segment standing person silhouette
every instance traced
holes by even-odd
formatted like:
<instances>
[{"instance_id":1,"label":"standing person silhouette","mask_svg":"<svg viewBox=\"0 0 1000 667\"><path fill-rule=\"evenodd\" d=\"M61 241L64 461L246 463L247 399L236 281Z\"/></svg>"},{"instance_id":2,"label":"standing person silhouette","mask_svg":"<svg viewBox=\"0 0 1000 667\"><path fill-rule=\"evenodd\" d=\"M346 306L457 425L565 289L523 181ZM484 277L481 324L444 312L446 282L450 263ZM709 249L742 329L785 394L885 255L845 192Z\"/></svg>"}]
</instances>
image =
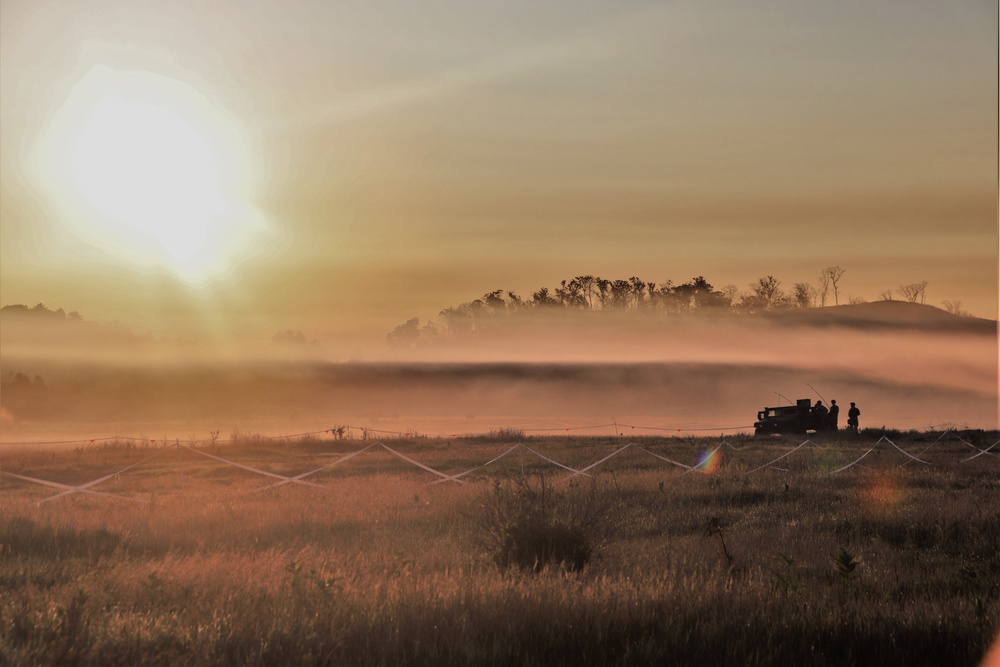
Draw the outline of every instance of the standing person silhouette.
<instances>
[{"instance_id":1,"label":"standing person silhouette","mask_svg":"<svg viewBox=\"0 0 1000 667\"><path fill-rule=\"evenodd\" d=\"M839 407L835 399L831 400L831 405L829 409L829 417L830 425L832 430L837 430L839 427Z\"/></svg>"},{"instance_id":2,"label":"standing person silhouette","mask_svg":"<svg viewBox=\"0 0 1000 667\"><path fill-rule=\"evenodd\" d=\"M826 430L828 427L829 414L827 408L822 403L822 401L816 401L816 402L812 409L813 420L813 427L817 431Z\"/></svg>"},{"instance_id":3,"label":"standing person silhouette","mask_svg":"<svg viewBox=\"0 0 1000 667\"><path fill-rule=\"evenodd\" d=\"M858 418L861 413L854 402L850 402L850 406L851 406L848 412L848 428L857 431L859 427L859 422Z\"/></svg>"}]
</instances>

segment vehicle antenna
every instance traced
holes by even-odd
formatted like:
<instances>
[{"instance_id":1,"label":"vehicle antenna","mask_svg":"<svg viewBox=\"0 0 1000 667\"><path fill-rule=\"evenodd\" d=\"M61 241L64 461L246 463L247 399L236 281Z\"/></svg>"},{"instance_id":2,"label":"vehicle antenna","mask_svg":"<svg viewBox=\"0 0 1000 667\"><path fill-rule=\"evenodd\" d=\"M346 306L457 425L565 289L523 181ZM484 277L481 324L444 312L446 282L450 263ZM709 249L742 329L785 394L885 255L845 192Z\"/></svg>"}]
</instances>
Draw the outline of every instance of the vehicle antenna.
<instances>
[{"instance_id":1,"label":"vehicle antenna","mask_svg":"<svg viewBox=\"0 0 1000 667\"><path fill-rule=\"evenodd\" d=\"M786 401L791 405L795 405L794 404L791 400L779 393L780 392L775 391L774 393L778 395L778 396Z\"/></svg>"},{"instance_id":2,"label":"vehicle antenna","mask_svg":"<svg viewBox=\"0 0 1000 667\"><path fill-rule=\"evenodd\" d=\"M814 388L809 384L807 382L807 386L820 397L820 399L826 402L826 399Z\"/></svg>"}]
</instances>

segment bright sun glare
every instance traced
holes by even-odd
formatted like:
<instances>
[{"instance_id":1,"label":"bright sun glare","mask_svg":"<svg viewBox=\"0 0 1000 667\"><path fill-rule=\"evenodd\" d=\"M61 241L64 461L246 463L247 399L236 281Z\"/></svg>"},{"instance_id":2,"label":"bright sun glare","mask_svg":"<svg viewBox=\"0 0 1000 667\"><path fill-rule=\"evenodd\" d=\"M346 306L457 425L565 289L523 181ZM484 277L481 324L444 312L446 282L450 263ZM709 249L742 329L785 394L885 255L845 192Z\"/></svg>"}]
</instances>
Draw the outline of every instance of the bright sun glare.
<instances>
[{"instance_id":1,"label":"bright sun glare","mask_svg":"<svg viewBox=\"0 0 1000 667\"><path fill-rule=\"evenodd\" d=\"M82 192L99 210L123 224L148 235L161 245L165 253L178 260L189 260L205 243L206 230L225 205L219 189L215 157L209 145L192 126L168 110L140 101L131 101L110 95L97 105L75 143L72 152L73 175Z\"/></svg>"},{"instance_id":2,"label":"bright sun glare","mask_svg":"<svg viewBox=\"0 0 1000 667\"><path fill-rule=\"evenodd\" d=\"M148 72L119 72L96 67L76 86L49 126L41 149L45 176L53 184L76 233L90 244L135 264L160 266L185 279L197 281L225 273L231 261L260 227L260 219L246 203L250 164L246 147L233 123L190 86Z\"/></svg>"}]
</instances>

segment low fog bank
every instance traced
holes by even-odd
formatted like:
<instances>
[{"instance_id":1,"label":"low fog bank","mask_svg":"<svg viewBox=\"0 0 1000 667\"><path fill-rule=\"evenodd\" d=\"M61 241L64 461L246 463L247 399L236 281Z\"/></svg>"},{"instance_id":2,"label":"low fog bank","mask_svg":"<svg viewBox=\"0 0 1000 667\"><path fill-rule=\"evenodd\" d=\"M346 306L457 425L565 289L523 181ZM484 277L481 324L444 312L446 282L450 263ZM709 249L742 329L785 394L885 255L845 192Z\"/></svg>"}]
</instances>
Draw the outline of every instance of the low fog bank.
<instances>
[{"instance_id":1,"label":"low fog bank","mask_svg":"<svg viewBox=\"0 0 1000 667\"><path fill-rule=\"evenodd\" d=\"M652 317L645 315L557 312L483 325L474 332L459 332L424 345L392 348L386 357L398 361L465 363L469 362L659 364L748 365L782 368L805 375L835 373L896 384L931 385L992 395L997 391L997 322L959 317L929 306L888 302L795 311L759 317L716 314Z\"/></svg>"},{"instance_id":2,"label":"low fog bank","mask_svg":"<svg viewBox=\"0 0 1000 667\"><path fill-rule=\"evenodd\" d=\"M272 363L145 369L101 366L45 367L40 382L23 374L20 387L5 386L3 394L5 433L29 432L44 424L86 424L87 433L117 430L116 424L158 424L170 436L186 437L203 430L261 429L270 433L291 433L346 425L423 432L473 432L543 423L582 426L614 422L675 429L727 429L752 426L757 410L802 398L837 400L845 408L853 400L862 408L862 425L898 428L927 428L944 424L991 429L997 427L997 395L992 393L874 379L839 371L805 371L771 366L720 364L385 364Z\"/></svg>"},{"instance_id":3,"label":"low fog bank","mask_svg":"<svg viewBox=\"0 0 1000 667\"><path fill-rule=\"evenodd\" d=\"M71 323L79 334L66 338L64 325L4 322L0 364L0 414L5 435L56 425L168 424L182 437L207 429L253 428L288 433L347 425L427 432L473 432L538 423L584 425L619 421L668 428L749 428L758 410L800 398L835 400L845 407L853 400L862 408L862 425L920 429L945 424L993 429L997 427L997 322L958 317L919 304L869 305L812 310L771 317L694 316L672 317L560 312L478 326L478 330L438 338L433 345L380 348L364 360L343 361L328 347L299 335L265 346L169 344L119 329L88 328Z\"/></svg>"}]
</instances>

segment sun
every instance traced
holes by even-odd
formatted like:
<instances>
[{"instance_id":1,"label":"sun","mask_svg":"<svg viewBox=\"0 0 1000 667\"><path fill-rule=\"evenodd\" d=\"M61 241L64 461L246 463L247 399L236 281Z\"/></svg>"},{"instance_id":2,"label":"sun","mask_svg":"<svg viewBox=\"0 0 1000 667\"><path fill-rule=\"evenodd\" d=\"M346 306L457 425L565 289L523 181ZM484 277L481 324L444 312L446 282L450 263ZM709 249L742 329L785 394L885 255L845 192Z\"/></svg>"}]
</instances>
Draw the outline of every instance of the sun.
<instances>
[{"instance_id":1,"label":"sun","mask_svg":"<svg viewBox=\"0 0 1000 667\"><path fill-rule=\"evenodd\" d=\"M74 89L54 117L42 145L45 175L54 185L70 228L89 244L124 262L164 268L187 280L203 280L226 272L231 262L260 227L261 220L246 203L250 161L246 147L234 122L188 85L148 72L116 71L101 67L90 71Z\"/></svg>"},{"instance_id":2,"label":"sun","mask_svg":"<svg viewBox=\"0 0 1000 667\"><path fill-rule=\"evenodd\" d=\"M225 203L219 187L216 158L210 146L194 127L171 111L143 101L126 100L110 94L94 108L72 148L72 165L73 177L82 194L102 212L130 230L146 236L160 245L165 254L177 261L188 260L204 248L208 231L215 217L222 213Z\"/></svg>"}]
</instances>

